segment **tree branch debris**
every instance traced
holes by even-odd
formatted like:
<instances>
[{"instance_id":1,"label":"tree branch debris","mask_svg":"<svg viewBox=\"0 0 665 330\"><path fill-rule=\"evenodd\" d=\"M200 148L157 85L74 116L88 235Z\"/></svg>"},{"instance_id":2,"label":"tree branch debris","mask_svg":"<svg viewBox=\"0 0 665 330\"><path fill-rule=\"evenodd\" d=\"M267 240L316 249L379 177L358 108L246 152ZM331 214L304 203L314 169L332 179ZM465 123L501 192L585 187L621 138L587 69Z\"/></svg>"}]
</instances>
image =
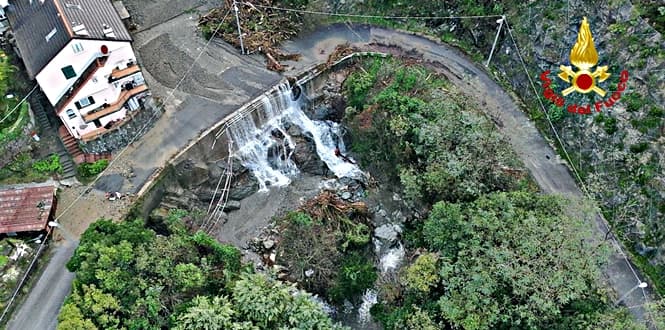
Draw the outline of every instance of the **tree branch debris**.
<instances>
[{"instance_id":1,"label":"tree branch debris","mask_svg":"<svg viewBox=\"0 0 665 330\"><path fill-rule=\"evenodd\" d=\"M278 49L280 43L296 35L302 24L302 18L299 13L279 11L263 7L258 7L246 2L237 2L238 12L245 51L248 54L259 52L267 58L267 69L279 72L285 71L288 66L279 61L295 61L301 58L300 54L286 53ZM233 9L233 1L225 0L224 6L213 9L200 17L198 23L199 27L206 38L218 37L240 49L240 42ZM258 0L253 3L262 6L273 6L273 0Z\"/></svg>"}]
</instances>

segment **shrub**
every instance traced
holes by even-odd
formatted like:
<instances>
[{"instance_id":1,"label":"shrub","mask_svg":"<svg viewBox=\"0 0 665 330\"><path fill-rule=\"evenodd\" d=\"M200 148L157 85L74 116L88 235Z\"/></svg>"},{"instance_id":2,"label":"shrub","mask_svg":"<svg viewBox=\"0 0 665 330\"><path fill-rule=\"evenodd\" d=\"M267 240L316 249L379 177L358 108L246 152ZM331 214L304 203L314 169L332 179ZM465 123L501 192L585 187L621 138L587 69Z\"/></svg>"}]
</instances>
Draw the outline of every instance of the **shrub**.
<instances>
[{"instance_id":1,"label":"shrub","mask_svg":"<svg viewBox=\"0 0 665 330\"><path fill-rule=\"evenodd\" d=\"M8 264L9 260L9 258L8 257L4 255L0 255L0 268L1 268Z\"/></svg>"},{"instance_id":2,"label":"shrub","mask_svg":"<svg viewBox=\"0 0 665 330\"><path fill-rule=\"evenodd\" d=\"M307 213L300 211L295 211L293 212L289 212L286 217L288 219L294 224L300 226L308 227L312 225L312 219Z\"/></svg>"},{"instance_id":3,"label":"shrub","mask_svg":"<svg viewBox=\"0 0 665 330\"><path fill-rule=\"evenodd\" d=\"M341 267L333 286L329 293L331 299L336 302L341 302L346 298L350 298L359 295L367 289L372 287L378 276L371 262L366 258L357 253L353 253L343 258Z\"/></svg>"},{"instance_id":4,"label":"shrub","mask_svg":"<svg viewBox=\"0 0 665 330\"><path fill-rule=\"evenodd\" d=\"M97 161L93 163L83 163L78 166L77 170L80 176L87 178L93 177L101 173L108 165L110 161L103 159Z\"/></svg>"},{"instance_id":5,"label":"shrub","mask_svg":"<svg viewBox=\"0 0 665 330\"><path fill-rule=\"evenodd\" d=\"M626 110L629 112L635 112L639 110L645 103L645 101L643 97L639 94L635 92L631 92L633 93L627 93L623 98L623 100L626 105Z\"/></svg>"},{"instance_id":6,"label":"shrub","mask_svg":"<svg viewBox=\"0 0 665 330\"><path fill-rule=\"evenodd\" d=\"M629 147L630 151L634 153L640 153L646 150L648 147L649 146L648 142L639 142L641 143L634 144Z\"/></svg>"},{"instance_id":7,"label":"shrub","mask_svg":"<svg viewBox=\"0 0 665 330\"><path fill-rule=\"evenodd\" d=\"M60 157L56 154L52 154L49 158L42 160L36 162L32 164L32 168L36 171L40 173L48 174L53 173L62 173L62 167L60 163Z\"/></svg>"},{"instance_id":8,"label":"shrub","mask_svg":"<svg viewBox=\"0 0 665 330\"><path fill-rule=\"evenodd\" d=\"M604 121L604 128L606 132L606 133L610 135L614 133L618 130L617 123L617 119L614 117L607 116Z\"/></svg>"}]
</instances>

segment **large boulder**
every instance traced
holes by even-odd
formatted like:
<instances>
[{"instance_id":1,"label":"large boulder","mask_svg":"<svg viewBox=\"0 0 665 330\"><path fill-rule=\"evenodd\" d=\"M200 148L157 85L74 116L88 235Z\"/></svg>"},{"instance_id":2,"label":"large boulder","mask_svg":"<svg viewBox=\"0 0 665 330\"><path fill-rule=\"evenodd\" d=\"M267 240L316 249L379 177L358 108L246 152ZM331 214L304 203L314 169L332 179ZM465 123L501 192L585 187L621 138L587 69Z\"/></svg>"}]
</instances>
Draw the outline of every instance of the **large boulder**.
<instances>
[{"instance_id":1,"label":"large boulder","mask_svg":"<svg viewBox=\"0 0 665 330\"><path fill-rule=\"evenodd\" d=\"M229 198L233 200L241 200L257 192L259 188L258 182L254 176L247 172L234 179L230 191Z\"/></svg>"},{"instance_id":2,"label":"large boulder","mask_svg":"<svg viewBox=\"0 0 665 330\"><path fill-rule=\"evenodd\" d=\"M293 137L294 142L296 145L292 158L297 167L303 172L304 172L316 175L326 175L328 171L327 165L317 155L315 147L311 139L306 138L306 136L299 136L297 137Z\"/></svg>"},{"instance_id":3,"label":"large boulder","mask_svg":"<svg viewBox=\"0 0 665 330\"><path fill-rule=\"evenodd\" d=\"M376 228L374 231L374 236L379 239L385 241L389 243L393 243L397 241L400 231L401 233L401 229L399 226L390 224L385 224Z\"/></svg>"},{"instance_id":4,"label":"large boulder","mask_svg":"<svg viewBox=\"0 0 665 330\"><path fill-rule=\"evenodd\" d=\"M183 188L189 188L198 186L204 183L209 180L208 167L206 164L192 161L188 159L180 163L176 167L178 177L178 181Z\"/></svg>"},{"instance_id":5,"label":"large boulder","mask_svg":"<svg viewBox=\"0 0 665 330\"><path fill-rule=\"evenodd\" d=\"M232 200L228 200L225 206L224 207L224 211L231 211L240 209L241 205L240 201Z\"/></svg>"}]
</instances>

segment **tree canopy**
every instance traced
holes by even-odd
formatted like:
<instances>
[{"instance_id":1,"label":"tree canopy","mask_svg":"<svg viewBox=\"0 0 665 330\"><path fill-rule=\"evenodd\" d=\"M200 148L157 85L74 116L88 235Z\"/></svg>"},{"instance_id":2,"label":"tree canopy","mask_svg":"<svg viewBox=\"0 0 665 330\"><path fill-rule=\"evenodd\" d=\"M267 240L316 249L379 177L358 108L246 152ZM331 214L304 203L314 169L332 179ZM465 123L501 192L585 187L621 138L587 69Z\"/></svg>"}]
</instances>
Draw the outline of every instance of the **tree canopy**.
<instances>
[{"instance_id":1,"label":"tree canopy","mask_svg":"<svg viewBox=\"0 0 665 330\"><path fill-rule=\"evenodd\" d=\"M443 292L438 301L442 315L447 319L468 329L479 329L511 325L523 325L527 327L537 327L558 318L566 306L578 300L582 300L592 291L600 273L599 267L602 257L598 255L597 243L592 243L589 232L581 219L571 218L561 212L564 203L556 197L524 192L488 194L471 203L450 203L442 202L435 204L423 230L428 248L441 253L440 272L443 282Z\"/></svg>"},{"instance_id":2,"label":"tree canopy","mask_svg":"<svg viewBox=\"0 0 665 330\"><path fill-rule=\"evenodd\" d=\"M605 255L605 243L590 237L586 212L566 213L579 208L570 200L540 194L513 152L488 119L478 111L479 107L440 76L411 59L397 60L364 61L344 82L344 90L349 106L345 114L353 135L352 151L358 153L365 166L376 169L375 174L389 182L396 183L410 202L416 202L426 219L407 222L403 234L411 261L401 269L398 281L384 280L379 289L379 303L372 308L372 314L388 329L423 329L446 328L481 329L577 329L606 327L613 323L628 329L638 327L624 310L612 307L599 281L600 267Z\"/></svg>"},{"instance_id":3,"label":"tree canopy","mask_svg":"<svg viewBox=\"0 0 665 330\"><path fill-rule=\"evenodd\" d=\"M109 220L100 220L92 224L82 236L80 244L67 266L76 275L72 290L59 316L59 329L161 329L169 328L186 329L299 329L303 324L308 329L331 329L333 324L320 305L311 300L306 293L288 287L263 275L250 274L241 266L240 253L235 247L221 244L203 233L188 234L179 220L183 212L173 212L168 220L166 235L158 235L141 220L116 223Z\"/></svg>"},{"instance_id":4,"label":"tree canopy","mask_svg":"<svg viewBox=\"0 0 665 330\"><path fill-rule=\"evenodd\" d=\"M403 184L405 195L411 199L432 203L442 200L472 200L484 193L499 190L509 190L516 187L516 182L509 170L519 167L513 153L488 120L476 111L477 105L457 91L444 80L421 66L405 64L396 60L377 60L366 65L366 69L354 72L345 81L344 88L349 104L355 109L347 113L354 135L352 150L359 155L364 164L383 164L382 169L392 179L396 178Z\"/></svg>"}]
</instances>

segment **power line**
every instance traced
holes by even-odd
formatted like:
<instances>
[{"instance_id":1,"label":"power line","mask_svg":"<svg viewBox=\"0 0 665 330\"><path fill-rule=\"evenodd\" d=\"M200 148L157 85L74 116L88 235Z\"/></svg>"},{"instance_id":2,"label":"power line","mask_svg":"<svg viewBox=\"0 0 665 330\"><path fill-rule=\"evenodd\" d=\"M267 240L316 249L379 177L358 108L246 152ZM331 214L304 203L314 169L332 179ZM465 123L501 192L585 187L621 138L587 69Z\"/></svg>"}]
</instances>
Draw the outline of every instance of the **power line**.
<instances>
[{"instance_id":1,"label":"power line","mask_svg":"<svg viewBox=\"0 0 665 330\"><path fill-rule=\"evenodd\" d=\"M16 288L12 296L3 311L2 315L0 315L0 323L8 313L10 307L16 298L21 287L27 278L30 272L30 270L34 265L37 259L42 252L45 245L47 241L49 235L55 228L51 228L47 233L41 243L34 257L30 263L27 270L24 274L19 284Z\"/></svg>"},{"instance_id":2,"label":"power line","mask_svg":"<svg viewBox=\"0 0 665 330\"><path fill-rule=\"evenodd\" d=\"M0 120L0 124L6 120L10 115L20 107L22 103L26 101L29 96L37 89L38 85L39 84L35 84L35 85L32 89L16 106L7 114L1 119Z\"/></svg>"},{"instance_id":3,"label":"power line","mask_svg":"<svg viewBox=\"0 0 665 330\"><path fill-rule=\"evenodd\" d=\"M519 58L522 66L539 103L554 134L560 146L572 168L582 188L583 192L589 199L594 200L586 187L585 183L581 178L562 142L562 141L547 112L538 93L534 83L529 73L513 35L507 20L506 21L506 28L516 49ZM638 283L642 283L642 281L637 274L627 257L620 244L612 234L612 240L616 246L620 254L636 279L637 279ZM604 225L607 232L612 232L611 231L604 218L602 215L597 213L596 215L601 217L603 225ZM645 302L649 300L644 289L641 287Z\"/></svg>"},{"instance_id":4,"label":"power line","mask_svg":"<svg viewBox=\"0 0 665 330\"><path fill-rule=\"evenodd\" d=\"M370 18L393 19L457 19L480 18L499 18L503 15L486 15L464 16L392 16L370 15L352 14L334 13L318 11L304 10L272 6L268 6L256 4L250 4L251 6L259 8L270 9L284 11L301 13L318 15L331 16L347 17L362 18Z\"/></svg>"},{"instance_id":5,"label":"power line","mask_svg":"<svg viewBox=\"0 0 665 330\"><path fill-rule=\"evenodd\" d=\"M156 118L159 112L155 111L155 113L151 116L143 127L137 132L126 146L119 152L115 158L111 160L106 168L96 176L94 180L88 184L87 188L80 193L75 200L70 203L60 215L56 217L53 221L56 222L65 214L87 193L88 189L100 179L111 167L115 162L119 160L124 153L130 146L134 142L140 137L143 132L152 122L152 120ZM206 43L188 69L170 92L161 107L168 102L185 79L189 74L196 63L200 58L212 41L231 10L229 9L214 31L211 38ZM16 296L26 279L40 254L36 253L28 267L22 279L18 284L13 297L6 306L0 319L0 322L7 313ZM40 253L46 241L47 236L40 246ZM37 86L35 86L34 91Z\"/></svg>"},{"instance_id":6,"label":"power line","mask_svg":"<svg viewBox=\"0 0 665 330\"><path fill-rule=\"evenodd\" d=\"M141 129L134 136L130 141L107 166L105 170L100 173L87 187L91 187L106 171L110 169L112 164L119 160L124 153L129 147L142 133L151 123L152 119L156 117L158 113L155 113ZM184 74L171 91L162 104L162 108L173 96L175 92L186 78L214 38L210 38ZM65 210L62 214L55 219L56 222L59 219L85 194L85 189ZM212 34L214 36L218 31L226 18L230 12L230 8L229 10Z\"/></svg>"}]
</instances>

